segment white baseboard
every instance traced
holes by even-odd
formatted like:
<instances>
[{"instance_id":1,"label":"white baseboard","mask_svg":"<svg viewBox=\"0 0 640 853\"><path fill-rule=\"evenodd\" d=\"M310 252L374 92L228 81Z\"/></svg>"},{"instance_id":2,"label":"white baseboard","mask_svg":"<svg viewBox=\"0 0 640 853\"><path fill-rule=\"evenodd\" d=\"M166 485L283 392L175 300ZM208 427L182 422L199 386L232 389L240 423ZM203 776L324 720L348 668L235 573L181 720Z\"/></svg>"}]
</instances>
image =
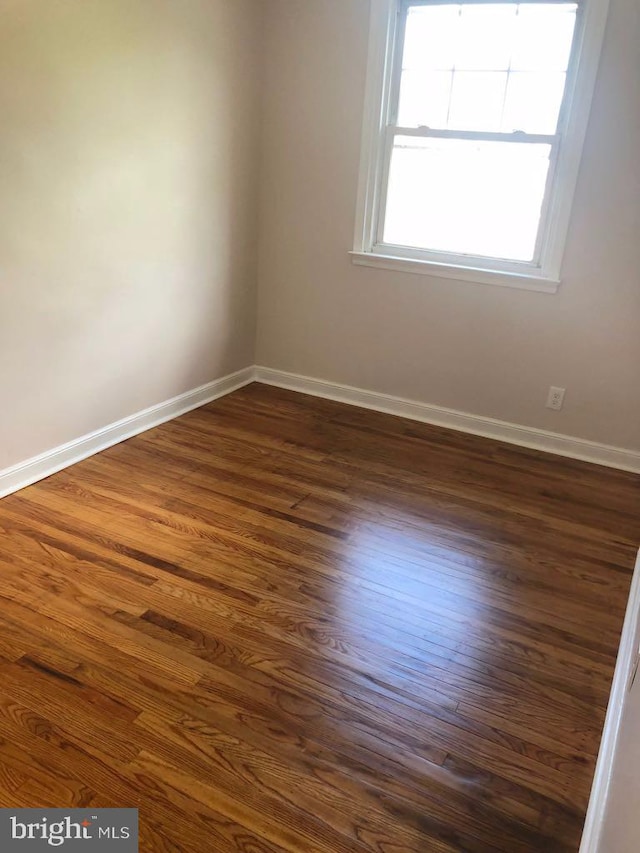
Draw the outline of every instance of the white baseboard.
<instances>
[{"instance_id":1,"label":"white baseboard","mask_svg":"<svg viewBox=\"0 0 640 853\"><path fill-rule=\"evenodd\" d=\"M640 640L640 553L639 553L632 581L608 706L580 848L579 853L612 853L612 851L600 851L600 840L608 803L609 793L615 762L617 744L635 662Z\"/></svg>"},{"instance_id":2,"label":"white baseboard","mask_svg":"<svg viewBox=\"0 0 640 853\"><path fill-rule=\"evenodd\" d=\"M137 413L24 462L0 471L0 498L4 497L109 447L225 395L254 381L254 367L248 367Z\"/></svg>"},{"instance_id":3,"label":"white baseboard","mask_svg":"<svg viewBox=\"0 0 640 853\"><path fill-rule=\"evenodd\" d=\"M432 424L610 467L640 473L640 452L619 448L410 400L260 366L251 366L185 393L11 467L0 471L0 499L113 445L234 391L254 381Z\"/></svg>"},{"instance_id":4,"label":"white baseboard","mask_svg":"<svg viewBox=\"0 0 640 853\"><path fill-rule=\"evenodd\" d=\"M264 367L258 365L255 369L255 378L258 382L395 415L501 441L631 472L640 473L640 452L615 447L544 430L533 428L436 406Z\"/></svg>"}]
</instances>

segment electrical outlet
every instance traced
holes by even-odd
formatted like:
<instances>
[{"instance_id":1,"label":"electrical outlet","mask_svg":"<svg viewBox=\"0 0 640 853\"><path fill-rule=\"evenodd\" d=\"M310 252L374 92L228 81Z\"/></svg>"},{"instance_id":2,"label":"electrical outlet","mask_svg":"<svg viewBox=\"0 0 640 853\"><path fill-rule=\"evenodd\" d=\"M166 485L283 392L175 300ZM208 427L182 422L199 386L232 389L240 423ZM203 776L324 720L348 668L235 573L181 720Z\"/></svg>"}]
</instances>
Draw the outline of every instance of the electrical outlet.
<instances>
[{"instance_id":1,"label":"electrical outlet","mask_svg":"<svg viewBox=\"0 0 640 853\"><path fill-rule=\"evenodd\" d=\"M560 387L550 386L546 404L548 409L558 410L562 409L565 393L565 389Z\"/></svg>"}]
</instances>

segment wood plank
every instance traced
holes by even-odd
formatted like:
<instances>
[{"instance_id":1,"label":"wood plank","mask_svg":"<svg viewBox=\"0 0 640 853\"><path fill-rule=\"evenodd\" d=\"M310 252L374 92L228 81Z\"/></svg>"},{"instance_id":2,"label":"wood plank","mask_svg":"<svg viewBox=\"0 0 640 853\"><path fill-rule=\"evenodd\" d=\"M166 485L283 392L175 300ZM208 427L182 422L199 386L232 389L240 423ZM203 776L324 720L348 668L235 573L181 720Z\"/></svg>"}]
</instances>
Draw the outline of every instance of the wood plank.
<instances>
[{"instance_id":1,"label":"wood plank","mask_svg":"<svg viewBox=\"0 0 640 853\"><path fill-rule=\"evenodd\" d=\"M0 502L0 804L7 807L137 806L141 816L141 849L153 853L200 853L373 853L577 851L640 531L640 477L255 384L104 452Z\"/></svg>"}]
</instances>

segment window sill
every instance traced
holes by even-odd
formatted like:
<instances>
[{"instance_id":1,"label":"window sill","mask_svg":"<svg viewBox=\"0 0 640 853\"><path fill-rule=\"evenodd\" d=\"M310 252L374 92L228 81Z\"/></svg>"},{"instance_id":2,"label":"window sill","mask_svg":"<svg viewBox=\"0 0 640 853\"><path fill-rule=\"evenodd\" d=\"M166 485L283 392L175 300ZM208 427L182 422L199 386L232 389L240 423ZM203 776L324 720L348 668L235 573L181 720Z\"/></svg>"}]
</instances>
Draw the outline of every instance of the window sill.
<instances>
[{"instance_id":1,"label":"window sill","mask_svg":"<svg viewBox=\"0 0 640 853\"><path fill-rule=\"evenodd\" d=\"M560 284L560 280L542 276L451 265L390 255L385 255L359 251L350 251L352 264L402 272L451 279L459 281L507 287L549 293L556 293Z\"/></svg>"}]
</instances>

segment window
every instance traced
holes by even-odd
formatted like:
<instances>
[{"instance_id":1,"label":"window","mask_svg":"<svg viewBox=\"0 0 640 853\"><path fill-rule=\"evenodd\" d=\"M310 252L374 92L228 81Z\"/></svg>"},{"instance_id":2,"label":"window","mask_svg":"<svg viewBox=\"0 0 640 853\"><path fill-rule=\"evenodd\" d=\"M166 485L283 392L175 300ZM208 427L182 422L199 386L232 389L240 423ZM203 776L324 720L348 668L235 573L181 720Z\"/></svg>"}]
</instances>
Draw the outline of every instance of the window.
<instances>
[{"instance_id":1,"label":"window","mask_svg":"<svg viewBox=\"0 0 640 853\"><path fill-rule=\"evenodd\" d=\"M374 0L360 191L354 262L465 279L555 291L559 282L560 268L606 17L606 0L465 0Z\"/></svg>"}]
</instances>

